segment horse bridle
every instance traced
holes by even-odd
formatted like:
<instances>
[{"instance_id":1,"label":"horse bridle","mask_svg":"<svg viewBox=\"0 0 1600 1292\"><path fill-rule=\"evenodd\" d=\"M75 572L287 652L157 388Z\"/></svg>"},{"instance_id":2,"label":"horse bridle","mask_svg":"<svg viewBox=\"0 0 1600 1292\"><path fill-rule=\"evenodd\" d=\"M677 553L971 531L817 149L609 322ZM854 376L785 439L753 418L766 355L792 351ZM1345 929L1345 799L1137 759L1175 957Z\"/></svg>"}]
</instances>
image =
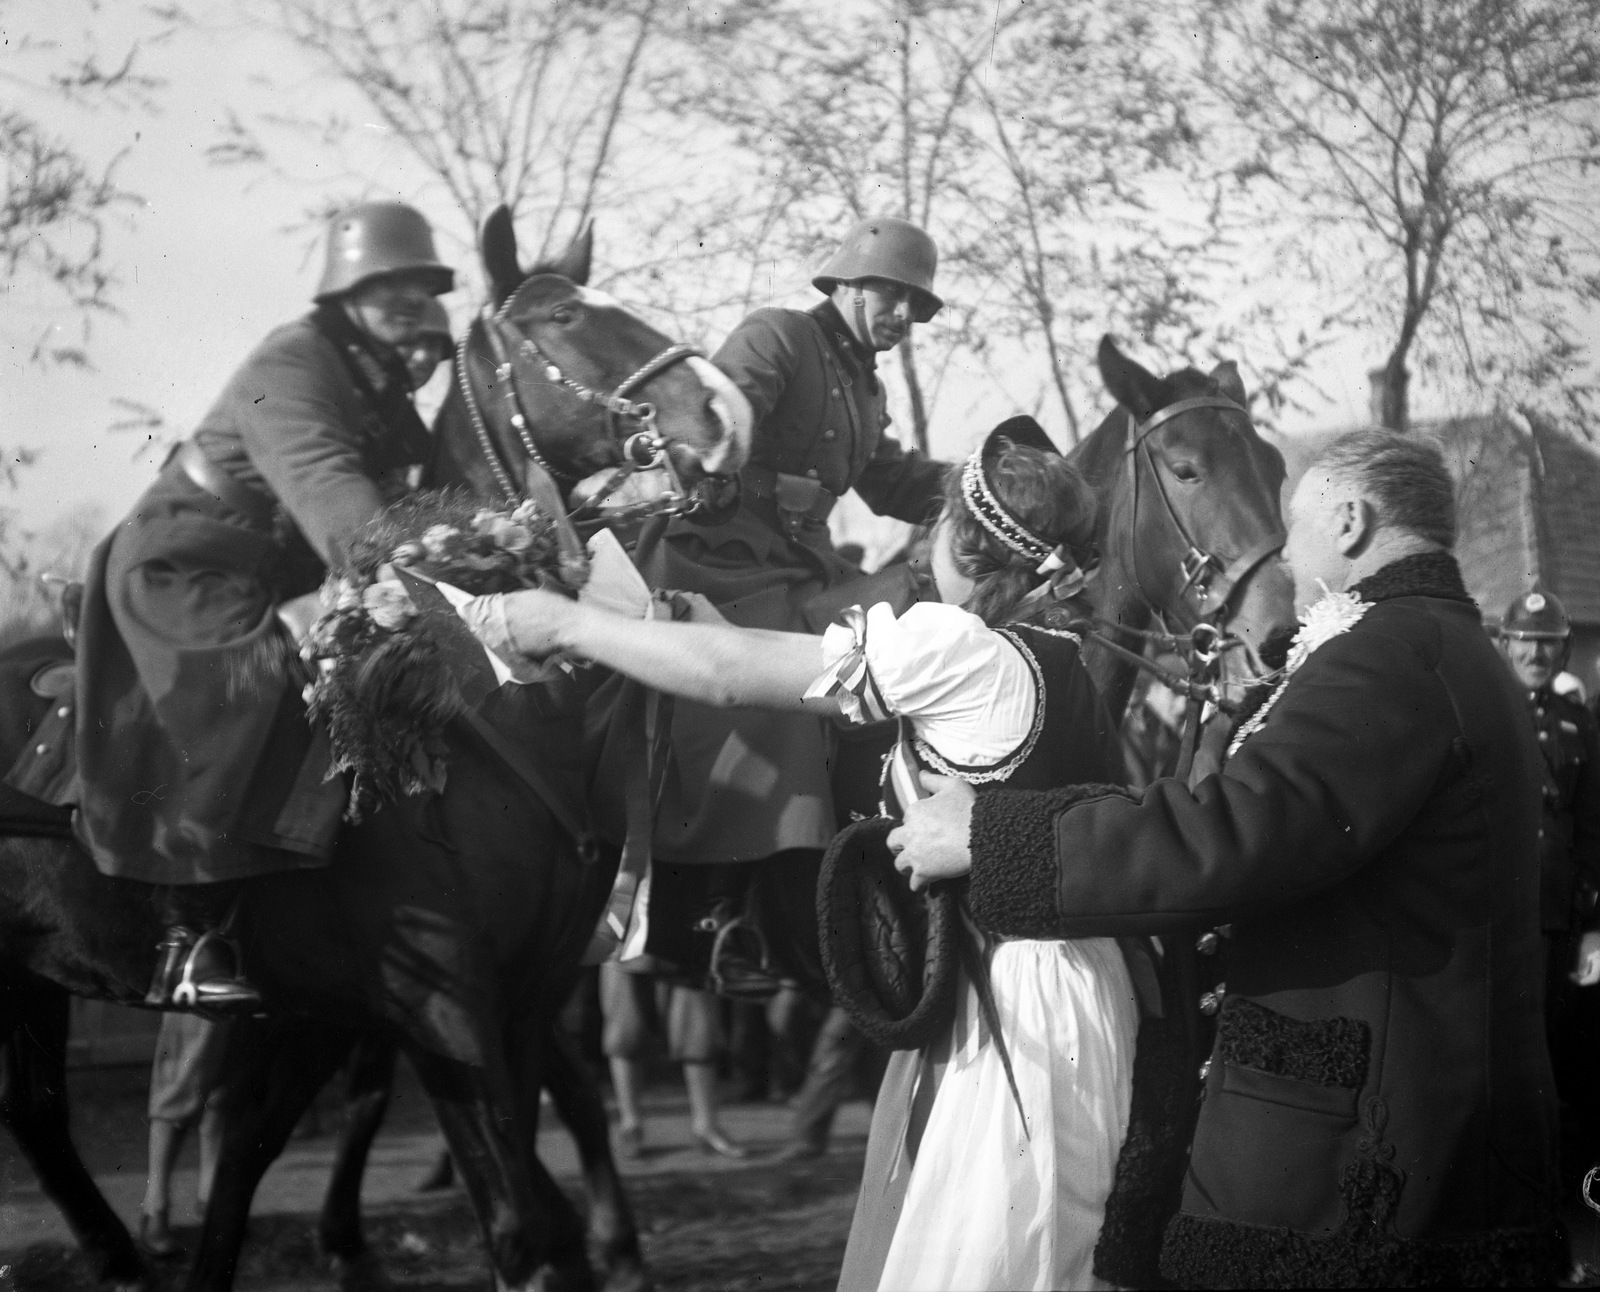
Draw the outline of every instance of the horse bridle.
<instances>
[{"instance_id":1,"label":"horse bridle","mask_svg":"<svg viewBox=\"0 0 1600 1292\"><path fill-rule=\"evenodd\" d=\"M1151 431L1189 412L1209 407L1239 413L1249 420L1249 411L1233 400L1218 396L1199 396L1178 401L1153 413L1141 423L1129 412L1126 450L1132 503L1131 532L1138 533L1140 459L1148 465L1158 498L1186 553L1178 562L1182 580L1179 597L1193 595L1198 615L1197 633L1204 624L1215 638L1220 640L1222 620L1236 591L1261 564L1282 548L1286 536L1280 528L1273 530L1228 563L1197 543L1172 505L1147 441ZM1134 581L1148 608L1159 617L1158 608L1143 584L1138 561L1137 543L1132 552Z\"/></svg>"},{"instance_id":2,"label":"horse bridle","mask_svg":"<svg viewBox=\"0 0 1600 1292\"><path fill-rule=\"evenodd\" d=\"M535 363L546 380L582 401L604 409L608 433L622 456L608 481L573 514L595 510L634 473L661 468L668 474L669 490L646 510L653 514L686 512L697 502L683 484L669 450L673 441L656 430L656 406L627 398L653 378L685 359L704 356L700 349L680 342L668 346L619 383L609 396L569 377L532 339L518 331L518 348ZM516 364L504 336L506 311L516 297L512 295L498 311L486 305L479 320L492 354L495 378L503 390L508 422L533 466L553 483L562 475L545 458L535 442L515 378ZM468 370L470 328L457 345L457 378L480 450L506 499L516 501L524 495L490 433ZM638 423L638 429L624 436L617 431L619 418Z\"/></svg>"},{"instance_id":3,"label":"horse bridle","mask_svg":"<svg viewBox=\"0 0 1600 1292\"><path fill-rule=\"evenodd\" d=\"M1178 563L1182 581L1178 595L1194 597L1198 619L1188 633L1154 632L1096 619L1078 619L1066 625L1190 700L1183 742L1185 762L1192 760L1202 706L1209 704L1229 713L1237 710L1216 679L1214 666L1231 643L1224 632L1224 619L1236 591L1260 565L1282 547L1286 535L1280 530L1272 531L1228 563L1197 543L1170 501L1146 440L1152 430L1192 410L1214 408L1250 415L1239 403L1219 396L1198 396L1174 402L1141 422L1129 412L1125 455L1128 460L1131 504L1130 531L1138 535L1140 458L1147 464L1168 521L1186 552ZM1116 634L1133 634L1148 646L1177 652L1187 657L1189 670L1187 678L1161 666L1142 650L1135 651L1116 641ZM1133 581L1141 598L1156 620L1165 626L1165 616L1142 582L1136 542L1132 553Z\"/></svg>"}]
</instances>

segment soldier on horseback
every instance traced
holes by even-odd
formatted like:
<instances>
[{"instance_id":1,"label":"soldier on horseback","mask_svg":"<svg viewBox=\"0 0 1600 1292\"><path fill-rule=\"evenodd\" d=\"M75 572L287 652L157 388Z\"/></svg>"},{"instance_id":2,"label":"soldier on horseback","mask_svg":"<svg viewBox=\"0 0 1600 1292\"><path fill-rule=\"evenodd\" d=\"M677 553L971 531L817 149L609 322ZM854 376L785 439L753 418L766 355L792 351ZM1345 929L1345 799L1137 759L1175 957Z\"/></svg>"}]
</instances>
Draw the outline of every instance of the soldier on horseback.
<instances>
[{"instance_id":1,"label":"soldier on horseback","mask_svg":"<svg viewBox=\"0 0 1600 1292\"><path fill-rule=\"evenodd\" d=\"M752 407L755 426L749 465L741 472L741 504L731 521L715 528L675 521L662 545L655 584L705 594L735 624L777 629L822 631L835 616L828 589L861 573L833 549L826 518L841 495L853 488L874 511L918 524L938 509L946 467L902 446L884 432L889 420L876 361L944 305L933 289L938 250L926 232L903 220L882 216L857 223L813 282L827 298L809 311L765 307L734 329L712 361L744 392ZM695 862L763 859L788 850L825 848L836 827L822 723L804 714L726 713L683 702L676 707L673 736L681 793L664 804L657 835L657 858Z\"/></svg>"},{"instance_id":2,"label":"soldier on horseback","mask_svg":"<svg viewBox=\"0 0 1600 1292\"><path fill-rule=\"evenodd\" d=\"M248 357L194 433L171 456L126 520L97 549L89 572L82 620L76 725L81 784L76 831L103 873L149 882L167 930L147 1000L152 1006L251 1007L260 998L243 973L237 947L219 931L249 876L326 864L344 803L344 786L324 778L330 764L326 735L307 724L294 638L313 614L311 596L352 535L408 488L408 472L429 458L430 439L413 406L407 361L432 298L453 288L453 271L438 260L429 223L406 204L373 201L350 208L332 219L325 267L311 314L277 329Z\"/></svg>"}]
</instances>

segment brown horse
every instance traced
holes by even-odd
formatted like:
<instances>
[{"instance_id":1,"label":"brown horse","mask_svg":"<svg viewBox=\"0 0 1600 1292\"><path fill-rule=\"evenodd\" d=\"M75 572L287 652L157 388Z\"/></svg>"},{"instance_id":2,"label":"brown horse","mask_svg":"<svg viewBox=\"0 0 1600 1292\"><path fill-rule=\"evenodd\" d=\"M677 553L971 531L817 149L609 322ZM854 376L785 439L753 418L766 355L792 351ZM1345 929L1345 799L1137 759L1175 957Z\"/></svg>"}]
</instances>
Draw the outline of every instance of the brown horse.
<instances>
[{"instance_id":1,"label":"brown horse","mask_svg":"<svg viewBox=\"0 0 1600 1292\"><path fill-rule=\"evenodd\" d=\"M1217 695L1232 704L1268 670L1261 654L1271 638L1294 624L1292 585L1276 556L1284 540L1279 497L1285 473L1281 453L1258 435L1249 417L1247 394L1233 362L1219 363L1208 376L1188 367L1161 379L1126 357L1108 336L1097 353L1102 378L1119 405L1069 455L1093 486L1102 503L1096 533L1102 564L1086 595L1109 640L1140 653L1146 643L1141 634L1157 621L1171 637L1197 643L1202 654L1215 656ZM1126 708L1138 666L1091 640L1085 658L1112 713L1121 715Z\"/></svg>"},{"instance_id":2,"label":"brown horse","mask_svg":"<svg viewBox=\"0 0 1600 1292\"><path fill-rule=\"evenodd\" d=\"M570 824L589 790L583 751L583 694L536 686L496 694L479 712L501 741L527 751L518 769L472 728L452 731L449 781L442 793L388 804L342 834L331 867L253 880L238 929L275 1018L237 1031L222 1151L190 1287L229 1288L254 1189L307 1103L348 1050L353 1027L391 1028L418 1068L467 1185L498 1287L587 1287L591 1281L583 1222L535 1156L539 1089L552 1067L551 1026L605 900L617 865L617 848L577 838ZM551 475L589 486L584 497L632 508L656 498L685 509L709 476L738 470L748 450L748 412L727 380L614 303L585 289L591 241L586 231L560 259L518 280L473 333L494 343L494 363L464 363L461 401L491 397L515 411L522 460L510 486L536 493ZM83 994L137 1005L150 978L160 929L147 892L139 884L104 878L69 838L49 837L44 823L33 838L0 838L0 1038L14 1043L60 994L37 988L40 978ZM98 1251L107 1276L132 1283L138 1270L79 1185L88 1180L65 1134L64 1106L50 1103L49 1081L9 1085L0 1109L48 1183ZM591 1090L576 1111L597 1169L590 1225L617 1287L643 1283L636 1233L606 1153L604 1115ZM26 648L10 653L0 759L13 759L52 703L28 691L39 670ZM441 422L439 482L502 483L450 468L482 440L455 413ZM511 221L499 212L484 230L490 280L503 284ZM34 1133L40 1118L60 1132Z\"/></svg>"}]
</instances>

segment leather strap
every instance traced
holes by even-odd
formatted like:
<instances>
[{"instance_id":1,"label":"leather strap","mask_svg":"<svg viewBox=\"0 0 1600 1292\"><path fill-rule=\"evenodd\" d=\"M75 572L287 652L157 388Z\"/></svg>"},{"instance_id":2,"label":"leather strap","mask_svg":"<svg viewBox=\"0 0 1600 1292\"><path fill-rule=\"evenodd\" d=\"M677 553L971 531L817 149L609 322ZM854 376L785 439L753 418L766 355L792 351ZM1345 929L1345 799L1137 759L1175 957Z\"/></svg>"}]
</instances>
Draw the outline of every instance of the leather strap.
<instances>
[{"instance_id":1,"label":"leather strap","mask_svg":"<svg viewBox=\"0 0 1600 1292\"><path fill-rule=\"evenodd\" d=\"M252 524L263 529L271 529L276 504L273 499L243 484L211 460L193 439L183 441L176 453L176 462L192 483Z\"/></svg>"}]
</instances>

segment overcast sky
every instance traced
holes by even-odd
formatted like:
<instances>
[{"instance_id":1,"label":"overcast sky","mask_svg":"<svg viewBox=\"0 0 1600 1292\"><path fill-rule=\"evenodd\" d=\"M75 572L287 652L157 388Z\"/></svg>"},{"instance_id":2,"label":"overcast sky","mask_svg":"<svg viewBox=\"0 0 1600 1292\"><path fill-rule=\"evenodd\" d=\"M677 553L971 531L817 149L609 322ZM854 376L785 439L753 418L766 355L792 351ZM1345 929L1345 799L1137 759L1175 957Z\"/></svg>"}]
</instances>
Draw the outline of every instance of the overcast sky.
<instances>
[{"instance_id":1,"label":"overcast sky","mask_svg":"<svg viewBox=\"0 0 1600 1292\"><path fill-rule=\"evenodd\" d=\"M329 191L425 201L427 178L380 125L365 122L360 100L322 79L300 54L273 36L235 20L229 3L194 4L200 23L151 41L163 28L142 5L115 3L96 8L84 0L0 0L7 90L93 162L122 155L117 178L146 203L110 233L108 256L122 282L115 296L123 315L97 321L89 345L94 371L41 367L28 360L40 332L66 318L50 296L14 283L0 329L0 444L41 450L10 504L35 528L76 505L98 504L109 524L127 509L154 474L155 458L140 433L108 431L119 397L155 409L173 435L193 427L239 361L271 328L305 311L321 265L304 217ZM210 165L205 154L232 111L244 119L287 109L307 114L341 106L367 127L369 145L357 159L324 157L310 147L290 160L293 178ZM90 27L107 63L135 40L143 41L141 69L165 81L156 113L80 110L25 91L12 78L38 81L58 57L36 46L52 38L77 49ZM947 458L964 452L995 421L1015 410L1015 397L976 372L949 378L934 418L934 450ZM1328 397L1309 411L1284 419L1289 432L1365 421L1367 367L1378 358L1375 345L1353 340L1324 355L1313 376ZM807 305L816 298L807 284L812 265L779 266L772 279L773 303ZM475 304L463 290L446 299L458 324ZM1419 415L1445 411L1425 385L1416 391ZM458 237L440 248L459 265L471 251ZM606 256L607 222L601 214L596 257ZM1172 366L1159 355L1140 355L1152 367ZM706 182L706 176L684 175L683 183Z\"/></svg>"}]
</instances>

